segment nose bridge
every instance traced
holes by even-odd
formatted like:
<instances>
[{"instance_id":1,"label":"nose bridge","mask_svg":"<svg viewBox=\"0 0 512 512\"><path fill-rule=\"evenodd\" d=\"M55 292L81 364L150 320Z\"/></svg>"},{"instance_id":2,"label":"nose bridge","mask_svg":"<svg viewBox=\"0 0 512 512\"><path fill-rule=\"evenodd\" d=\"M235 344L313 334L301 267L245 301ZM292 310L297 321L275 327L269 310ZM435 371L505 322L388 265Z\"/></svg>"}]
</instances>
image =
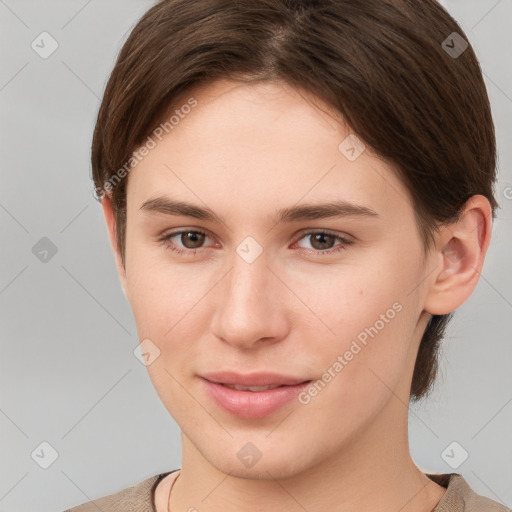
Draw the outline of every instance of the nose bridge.
<instances>
[{"instance_id":1,"label":"nose bridge","mask_svg":"<svg viewBox=\"0 0 512 512\"><path fill-rule=\"evenodd\" d=\"M283 328L284 322L277 322L279 312L275 306L278 290L271 289L277 281L270 268L271 263L261 245L254 240L247 236L235 249L232 256L230 269L221 288L219 300L212 324L212 328L216 336L232 344L236 344L240 346L249 346L262 338L273 338L282 336L276 330L278 324Z\"/></svg>"},{"instance_id":2,"label":"nose bridge","mask_svg":"<svg viewBox=\"0 0 512 512\"><path fill-rule=\"evenodd\" d=\"M226 291L225 304L229 303L233 300L235 306L252 308L256 306L266 307L267 302L265 299L270 285L269 276L272 275L268 267L269 263L267 256L262 246L252 237L246 237L236 248L235 252L232 257L232 266L228 281L228 285Z\"/></svg>"}]
</instances>

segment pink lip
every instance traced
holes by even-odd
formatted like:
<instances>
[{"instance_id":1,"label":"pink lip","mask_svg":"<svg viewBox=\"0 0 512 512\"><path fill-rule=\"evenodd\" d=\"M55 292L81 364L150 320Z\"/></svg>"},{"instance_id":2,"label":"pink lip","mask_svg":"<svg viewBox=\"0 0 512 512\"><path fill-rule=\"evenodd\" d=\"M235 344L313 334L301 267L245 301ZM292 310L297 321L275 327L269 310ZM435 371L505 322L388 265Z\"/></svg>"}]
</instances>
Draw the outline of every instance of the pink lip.
<instances>
[{"instance_id":1,"label":"pink lip","mask_svg":"<svg viewBox=\"0 0 512 512\"><path fill-rule=\"evenodd\" d=\"M236 385L247 386L285 385L295 385L306 381L308 379L286 376L281 374L268 372L256 372L249 374L241 374L229 371L221 371L201 375L201 377L211 382Z\"/></svg>"},{"instance_id":2,"label":"pink lip","mask_svg":"<svg viewBox=\"0 0 512 512\"><path fill-rule=\"evenodd\" d=\"M206 391L216 404L226 411L242 418L251 419L261 418L273 413L297 397L300 392L310 384L311 380L305 381L272 374L255 374L243 376L237 375L235 381L233 373L223 373L223 378L229 380L209 381L213 374L201 379L205 386ZM246 386L258 386L283 384L282 387L263 391L247 391L231 389L219 383L221 382ZM283 380L291 383L285 385Z\"/></svg>"}]
</instances>

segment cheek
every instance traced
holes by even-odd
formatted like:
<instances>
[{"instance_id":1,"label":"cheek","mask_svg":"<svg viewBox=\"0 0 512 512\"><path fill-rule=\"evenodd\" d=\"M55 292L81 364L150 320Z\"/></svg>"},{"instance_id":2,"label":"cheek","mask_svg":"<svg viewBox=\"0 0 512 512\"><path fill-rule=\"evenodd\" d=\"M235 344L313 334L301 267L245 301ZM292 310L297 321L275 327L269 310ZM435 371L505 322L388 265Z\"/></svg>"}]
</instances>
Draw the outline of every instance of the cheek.
<instances>
[{"instance_id":1,"label":"cheek","mask_svg":"<svg viewBox=\"0 0 512 512\"><path fill-rule=\"evenodd\" d=\"M130 244L127 237L127 289L131 306L133 310L140 336L162 339L171 335L173 326L190 311L194 304L199 300L204 284L198 276L194 277L193 265L177 264L168 257L164 246L157 248L147 246L147 242L134 243Z\"/></svg>"},{"instance_id":2,"label":"cheek","mask_svg":"<svg viewBox=\"0 0 512 512\"><path fill-rule=\"evenodd\" d=\"M316 390L312 390L313 395L321 392L327 400L348 406L363 413L370 404L377 408L379 402L386 399L408 367L418 312L418 307L415 294L411 292L418 280L418 264L413 260L400 261L400 257L389 252L380 258L375 258L373 265L369 262L333 273L328 276L312 275L297 292L308 299L308 306L317 313L322 321L316 321L316 348L309 348L311 367L322 373Z\"/></svg>"},{"instance_id":3,"label":"cheek","mask_svg":"<svg viewBox=\"0 0 512 512\"><path fill-rule=\"evenodd\" d=\"M397 309L409 309L414 295L409 293L418 281L418 267L413 258L402 258L390 248L383 248L378 251L367 251L361 258L351 258L339 265L310 265L306 268L296 268L290 273L281 272L283 279L304 304L301 309L297 306L296 311L301 313L301 318L308 318L308 326L316 325L318 332L323 338L334 342L347 343L360 333L376 324L379 332L391 331L397 328L397 322L401 325L404 315L397 314ZM299 300L294 301L300 306Z\"/></svg>"},{"instance_id":4,"label":"cheek","mask_svg":"<svg viewBox=\"0 0 512 512\"><path fill-rule=\"evenodd\" d=\"M391 303L379 296L374 295L375 302L366 301L364 307L352 308L353 316L345 322L338 321L336 332L339 334L336 340L328 344L319 344L309 350L312 366L316 369L318 377L300 399L305 408L304 412L309 417L314 417L319 424L318 428L334 439L342 433L358 431L371 423L393 396L393 392L403 397L403 404L409 402L401 384L410 369L410 351L413 328L410 312L406 303L397 301Z\"/></svg>"}]
</instances>

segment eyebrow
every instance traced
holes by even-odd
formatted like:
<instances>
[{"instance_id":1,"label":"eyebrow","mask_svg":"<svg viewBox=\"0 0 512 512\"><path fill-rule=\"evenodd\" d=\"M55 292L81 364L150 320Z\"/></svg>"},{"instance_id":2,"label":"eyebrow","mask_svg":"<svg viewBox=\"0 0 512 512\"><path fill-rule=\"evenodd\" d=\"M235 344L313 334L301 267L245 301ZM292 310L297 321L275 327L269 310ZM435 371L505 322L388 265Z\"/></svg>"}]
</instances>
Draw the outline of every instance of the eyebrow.
<instances>
[{"instance_id":1,"label":"eyebrow","mask_svg":"<svg viewBox=\"0 0 512 512\"><path fill-rule=\"evenodd\" d=\"M319 204L302 204L277 210L274 214L273 218L278 223L289 223L307 220L314 220L335 217L345 217L349 216L366 217L379 217L379 214L369 207L340 200ZM185 202L172 200L166 197L161 196L146 200L139 209L149 213L154 212L174 216L181 216L192 217L201 220L224 224L226 223L224 217L218 215L209 208L195 205Z\"/></svg>"}]
</instances>

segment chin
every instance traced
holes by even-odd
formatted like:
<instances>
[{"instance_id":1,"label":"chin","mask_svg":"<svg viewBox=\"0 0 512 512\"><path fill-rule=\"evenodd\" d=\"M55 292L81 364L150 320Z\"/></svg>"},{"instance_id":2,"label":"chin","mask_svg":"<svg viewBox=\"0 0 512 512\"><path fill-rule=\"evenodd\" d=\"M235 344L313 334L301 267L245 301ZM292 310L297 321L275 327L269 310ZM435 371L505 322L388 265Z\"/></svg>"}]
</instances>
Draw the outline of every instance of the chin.
<instances>
[{"instance_id":1,"label":"chin","mask_svg":"<svg viewBox=\"0 0 512 512\"><path fill-rule=\"evenodd\" d=\"M251 468L244 467L242 464L233 463L233 460L222 460L215 465L216 469L235 478L255 480L263 480L284 479L292 477L302 472L305 469L297 465L296 461L293 461L293 456L283 460L269 460L263 461L263 458Z\"/></svg>"},{"instance_id":2,"label":"chin","mask_svg":"<svg viewBox=\"0 0 512 512\"><path fill-rule=\"evenodd\" d=\"M219 471L230 476L242 479L261 480L284 479L296 476L314 466L316 462L310 450L306 451L302 449L281 443L274 445L269 439L258 441L256 437L253 441L240 441L237 435L236 440L232 439L223 446L219 443L216 451L212 453L212 445L203 447L198 446L204 458ZM251 452L254 457L261 457L251 461L250 458ZM318 459L322 460L322 454L318 453Z\"/></svg>"}]
</instances>

